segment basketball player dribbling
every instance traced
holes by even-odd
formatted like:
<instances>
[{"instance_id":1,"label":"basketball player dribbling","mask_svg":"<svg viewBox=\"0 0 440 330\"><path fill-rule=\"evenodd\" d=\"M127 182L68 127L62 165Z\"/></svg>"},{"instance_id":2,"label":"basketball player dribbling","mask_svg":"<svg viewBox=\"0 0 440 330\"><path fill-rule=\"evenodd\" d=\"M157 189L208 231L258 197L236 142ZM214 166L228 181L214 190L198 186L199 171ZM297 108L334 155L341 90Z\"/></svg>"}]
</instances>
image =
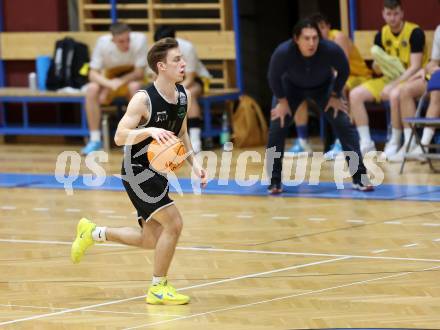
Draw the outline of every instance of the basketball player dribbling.
<instances>
[{"instance_id":1,"label":"basketball player dribbling","mask_svg":"<svg viewBox=\"0 0 440 330\"><path fill-rule=\"evenodd\" d=\"M191 101L191 95L179 84L184 78L185 64L175 38L166 38L157 42L148 53L148 64L158 76L151 86L136 93L131 100L125 113L118 126L115 136L116 145L126 145L122 169L123 183L130 199L137 211L140 228L130 227L117 228L99 227L84 217L78 222L76 238L72 245L71 258L74 263L80 262L86 250L96 242L111 241L147 249L155 249L152 285L149 288L146 299L147 303L158 305L177 305L189 303L190 298L177 292L167 281L167 275L183 225L180 213L168 194L169 187L167 178L150 168L146 153L148 145L154 140L163 144L175 143L178 137L182 140L189 155L187 159L196 175L200 178L202 188L206 187L207 179L206 173L193 156L191 143L187 131L186 113Z\"/></svg>"}]
</instances>

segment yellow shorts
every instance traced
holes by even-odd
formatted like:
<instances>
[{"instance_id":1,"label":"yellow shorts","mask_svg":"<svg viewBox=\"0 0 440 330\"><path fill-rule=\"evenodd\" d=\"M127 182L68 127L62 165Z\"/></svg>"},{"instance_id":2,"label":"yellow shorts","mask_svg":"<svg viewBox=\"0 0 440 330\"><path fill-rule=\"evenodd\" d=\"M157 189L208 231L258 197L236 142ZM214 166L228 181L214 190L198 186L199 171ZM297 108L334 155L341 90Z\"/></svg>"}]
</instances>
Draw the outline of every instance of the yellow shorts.
<instances>
[{"instance_id":1,"label":"yellow shorts","mask_svg":"<svg viewBox=\"0 0 440 330\"><path fill-rule=\"evenodd\" d=\"M121 86L121 87L114 91L112 90L109 91L107 95L103 104L104 105L109 105L115 98L122 97L129 97L128 83Z\"/></svg>"},{"instance_id":2,"label":"yellow shorts","mask_svg":"<svg viewBox=\"0 0 440 330\"><path fill-rule=\"evenodd\" d=\"M111 103L115 98L120 97L130 97L129 93L128 84L124 84L119 88L115 91L111 90L107 94L103 105L107 105ZM110 79L123 76L123 75L128 73L134 70L134 66L130 65L124 65L126 66L121 66L105 70L104 75ZM144 80L138 81L143 85L148 83L147 77L144 77Z\"/></svg>"},{"instance_id":3,"label":"yellow shorts","mask_svg":"<svg viewBox=\"0 0 440 330\"><path fill-rule=\"evenodd\" d=\"M367 80L371 79L371 77L363 76L357 76L351 75L348 78L347 82L346 80L346 88L347 86L348 90L351 90L367 81Z\"/></svg>"},{"instance_id":4,"label":"yellow shorts","mask_svg":"<svg viewBox=\"0 0 440 330\"><path fill-rule=\"evenodd\" d=\"M361 84L361 86L368 90L373 96L376 102L379 103L381 100L381 93L384 88L390 81L389 79L383 76L383 77L371 79Z\"/></svg>"}]
</instances>

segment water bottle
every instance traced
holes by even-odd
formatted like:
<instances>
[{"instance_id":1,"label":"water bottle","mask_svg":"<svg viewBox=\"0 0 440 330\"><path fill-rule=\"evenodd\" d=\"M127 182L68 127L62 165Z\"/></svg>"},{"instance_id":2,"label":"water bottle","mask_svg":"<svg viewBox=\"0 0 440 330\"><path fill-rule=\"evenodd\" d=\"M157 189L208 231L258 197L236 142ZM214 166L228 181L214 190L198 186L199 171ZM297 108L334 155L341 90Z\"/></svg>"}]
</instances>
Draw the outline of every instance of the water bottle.
<instances>
[{"instance_id":1,"label":"water bottle","mask_svg":"<svg viewBox=\"0 0 440 330\"><path fill-rule=\"evenodd\" d=\"M37 90L37 77L35 72L30 72L28 76L28 83L29 89L33 90Z\"/></svg>"},{"instance_id":2,"label":"water bottle","mask_svg":"<svg viewBox=\"0 0 440 330\"><path fill-rule=\"evenodd\" d=\"M230 137L229 124L228 119L227 112L224 112L222 116L222 127L220 135L220 144L223 146L228 142L230 141Z\"/></svg>"},{"instance_id":3,"label":"water bottle","mask_svg":"<svg viewBox=\"0 0 440 330\"><path fill-rule=\"evenodd\" d=\"M101 123L102 127L103 145L105 151L108 152L110 151L110 131L108 114L103 114Z\"/></svg>"}]
</instances>

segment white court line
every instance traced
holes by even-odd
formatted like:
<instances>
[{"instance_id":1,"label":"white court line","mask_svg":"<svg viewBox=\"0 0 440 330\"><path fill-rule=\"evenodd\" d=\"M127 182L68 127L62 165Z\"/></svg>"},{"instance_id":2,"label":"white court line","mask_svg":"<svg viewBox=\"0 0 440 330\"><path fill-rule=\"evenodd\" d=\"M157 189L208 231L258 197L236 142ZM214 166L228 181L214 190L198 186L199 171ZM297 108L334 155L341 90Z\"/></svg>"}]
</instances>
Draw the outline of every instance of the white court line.
<instances>
[{"instance_id":1,"label":"white court line","mask_svg":"<svg viewBox=\"0 0 440 330\"><path fill-rule=\"evenodd\" d=\"M67 208L66 210L65 208L65 212L70 212L74 213L82 211L79 209L71 208Z\"/></svg>"},{"instance_id":2,"label":"white court line","mask_svg":"<svg viewBox=\"0 0 440 330\"><path fill-rule=\"evenodd\" d=\"M179 317L182 315L168 314L153 313L147 312L142 313L140 312L127 312L119 311L101 310L90 309L82 311L85 312L105 313L112 314L116 314L137 315L141 315L162 316ZM0 307L17 307L21 308L40 309L59 310L63 310L67 308L58 307L36 306L31 305L31 306L27 305L7 304L0 304Z\"/></svg>"},{"instance_id":3,"label":"white court line","mask_svg":"<svg viewBox=\"0 0 440 330\"><path fill-rule=\"evenodd\" d=\"M359 220L354 219L350 220L346 220L346 222L351 223L365 223L365 221L363 220Z\"/></svg>"},{"instance_id":4,"label":"white court line","mask_svg":"<svg viewBox=\"0 0 440 330\"><path fill-rule=\"evenodd\" d=\"M410 244L404 245L402 246L408 248L409 247L418 246L418 243L414 243Z\"/></svg>"},{"instance_id":5,"label":"white court line","mask_svg":"<svg viewBox=\"0 0 440 330\"><path fill-rule=\"evenodd\" d=\"M119 219L127 219L127 216L121 215L109 215L106 217L110 218Z\"/></svg>"},{"instance_id":6,"label":"white court line","mask_svg":"<svg viewBox=\"0 0 440 330\"><path fill-rule=\"evenodd\" d=\"M287 216L286 216L274 216L270 219L277 220L287 220L291 218Z\"/></svg>"},{"instance_id":7,"label":"white court line","mask_svg":"<svg viewBox=\"0 0 440 330\"><path fill-rule=\"evenodd\" d=\"M15 206L3 205L5 206L1 206L0 208L3 210L15 210L16 208L16 206Z\"/></svg>"},{"instance_id":8,"label":"white court line","mask_svg":"<svg viewBox=\"0 0 440 330\"><path fill-rule=\"evenodd\" d=\"M128 330L135 329L157 325L171 322L176 321L183 320L215 313L233 310L272 302L302 296L310 295L347 287L364 284L385 279L404 276L412 273L410 272L404 272L396 274L360 281L350 283L326 288L322 289L309 291L301 293L278 297L276 298L259 301L252 303L244 304L215 310L199 313L194 314L186 316L182 316L175 319L159 321L158 322L148 323L132 327L126 328L123 330ZM435 269L440 268L440 266L436 266L429 268L424 269L421 271L427 271Z\"/></svg>"},{"instance_id":9,"label":"white court line","mask_svg":"<svg viewBox=\"0 0 440 330\"><path fill-rule=\"evenodd\" d=\"M401 221L387 221L383 223L386 224L394 224L398 225L402 224Z\"/></svg>"},{"instance_id":10,"label":"white court line","mask_svg":"<svg viewBox=\"0 0 440 330\"><path fill-rule=\"evenodd\" d=\"M438 239L433 239L434 242L439 242L440 240L440 238L436 238Z\"/></svg>"},{"instance_id":11,"label":"white court line","mask_svg":"<svg viewBox=\"0 0 440 330\"><path fill-rule=\"evenodd\" d=\"M237 218L251 218L254 216L252 215L236 215Z\"/></svg>"},{"instance_id":12,"label":"white court line","mask_svg":"<svg viewBox=\"0 0 440 330\"><path fill-rule=\"evenodd\" d=\"M61 245L71 245L72 243L73 242L57 241L37 240L18 240L4 239L0 239L0 244L1 242L10 243L16 243L37 244L42 244ZM120 244L104 243L100 243L95 245L96 246L117 247L125 247L127 246Z\"/></svg>"},{"instance_id":13,"label":"white court line","mask_svg":"<svg viewBox=\"0 0 440 330\"><path fill-rule=\"evenodd\" d=\"M4 325L17 323L25 321L33 320L47 317L52 316L62 315L63 314L76 311L82 311L86 309L104 306L123 302L130 301L142 298L143 298L147 295L143 295L141 296L133 297L129 298L111 301L104 303L97 304L71 309L67 309L56 312L44 314L37 315L25 318L17 319L9 321L1 322L0 325Z\"/></svg>"},{"instance_id":14,"label":"white court line","mask_svg":"<svg viewBox=\"0 0 440 330\"><path fill-rule=\"evenodd\" d=\"M307 219L310 221L325 221L328 219L326 218L312 217Z\"/></svg>"},{"instance_id":15,"label":"white court line","mask_svg":"<svg viewBox=\"0 0 440 330\"><path fill-rule=\"evenodd\" d=\"M389 250L387 249L380 249L371 251L373 253L379 253L386 252Z\"/></svg>"},{"instance_id":16,"label":"white court line","mask_svg":"<svg viewBox=\"0 0 440 330\"><path fill-rule=\"evenodd\" d=\"M308 267L342 260L350 258L348 257L343 257L341 258L337 258L304 264L291 266L279 269L268 271L239 276L237 277L210 282L191 286L178 289L178 291L182 291L197 288L215 285L239 280L243 279L256 277L280 272ZM49 317L56 316L68 313L86 310L93 308L115 304L147 297L145 295L129 298L117 300L86 306L81 307L62 310L61 311L44 314L37 315L3 322L0 323L0 327L2 325L13 324L21 322L44 318Z\"/></svg>"},{"instance_id":17,"label":"white court line","mask_svg":"<svg viewBox=\"0 0 440 330\"><path fill-rule=\"evenodd\" d=\"M358 255L336 254L324 253L302 252L267 251L261 250L250 250L228 249L205 247L177 247L176 250L189 251L223 252L232 253L257 254L274 255L286 255L312 257L347 257L355 259L378 260L412 261L423 262L440 262L440 259L416 258L385 256ZM0 242L9 243L41 244L66 245L71 245L73 242L57 241L35 240L5 239L0 239ZM99 243L94 246L103 247L126 248L127 246L122 244L106 243Z\"/></svg>"},{"instance_id":18,"label":"white court line","mask_svg":"<svg viewBox=\"0 0 440 330\"><path fill-rule=\"evenodd\" d=\"M49 208L36 207L36 208L31 209L34 211L46 212L49 211Z\"/></svg>"},{"instance_id":19,"label":"white court line","mask_svg":"<svg viewBox=\"0 0 440 330\"><path fill-rule=\"evenodd\" d=\"M201 214L202 217L217 217L220 215L216 214Z\"/></svg>"},{"instance_id":20,"label":"white court line","mask_svg":"<svg viewBox=\"0 0 440 330\"><path fill-rule=\"evenodd\" d=\"M440 223L424 223L421 225L426 226L435 227L440 226Z\"/></svg>"}]
</instances>

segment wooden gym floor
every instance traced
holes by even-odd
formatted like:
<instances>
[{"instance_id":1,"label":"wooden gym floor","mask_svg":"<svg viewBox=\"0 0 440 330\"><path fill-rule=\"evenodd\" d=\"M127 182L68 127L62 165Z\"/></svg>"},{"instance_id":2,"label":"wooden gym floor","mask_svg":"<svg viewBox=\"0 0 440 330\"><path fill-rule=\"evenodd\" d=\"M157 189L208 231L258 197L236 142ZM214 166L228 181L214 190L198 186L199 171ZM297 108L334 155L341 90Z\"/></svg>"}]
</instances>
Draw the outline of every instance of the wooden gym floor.
<instances>
[{"instance_id":1,"label":"wooden gym floor","mask_svg":"<svg viewBox=\"0 0 440 330\"><path fill-rule=\"evenodd\" d=\"M79 266L70 263L70 246L78 219L85 215L101 225L116 226L136 225L133 209L125 192L95 190L77 191L71 196L59 189L0 188L0 327L16 329L262 329L375 328L403 328L440 329L440 206L434 202L298 198L209 195L172 195L183 215L185 225L168 278L178 289L192 297L191 304L184 306L150 306L145 303L144 296L151 277L153 252L108 243L93 247ZM0 148L0 173L53 173L57 155L64 150L79 150L79 146L3 144ZM440 176L430 173L428 166L411 162L402 176L397 175L398 165L383 165L386 183L429 185L440 185ZM112 173L120 172L121 151L113 150L104 168ZM328 179L331 171L324 166L321 179ZM255 165L250 171L261 172L261 166ZM183 169L181 176L188 176L188 169ZM88 173L82 164L81 173Z\"/></svg>"}]
</instances>

